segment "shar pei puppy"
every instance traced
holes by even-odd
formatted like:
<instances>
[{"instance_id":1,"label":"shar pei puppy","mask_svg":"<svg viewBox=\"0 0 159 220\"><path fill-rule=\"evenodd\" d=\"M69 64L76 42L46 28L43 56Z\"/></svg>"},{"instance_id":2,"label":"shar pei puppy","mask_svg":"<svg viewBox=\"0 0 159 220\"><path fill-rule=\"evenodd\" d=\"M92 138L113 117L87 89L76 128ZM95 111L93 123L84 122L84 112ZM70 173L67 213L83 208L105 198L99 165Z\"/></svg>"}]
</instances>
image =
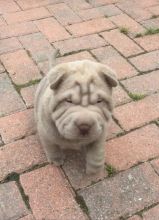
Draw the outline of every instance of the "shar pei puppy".
<instances>
[{"instance_id":1,"label":"shar pei puppy","mask_svg":"<svg viewBox=\"0 0 159 220\"><path fill-rule=\"evenodd\" d=\"M86 154L86 173L91 174L97 172L103 168L105 160L105 143L108 125L111 118L111 114L113 109L112 96L112 87L117 86L118 82L114 73L108 66L95 62L87 60L81 60L83 61L78 61L59 64L51 68L49 72L41 81L37 89L35 97L35 115L39 137L49 162L53 163L58 166L63 164L64 160L64 149L70 149L79 150L84 147Z\"/></svg>"}]
</instances>

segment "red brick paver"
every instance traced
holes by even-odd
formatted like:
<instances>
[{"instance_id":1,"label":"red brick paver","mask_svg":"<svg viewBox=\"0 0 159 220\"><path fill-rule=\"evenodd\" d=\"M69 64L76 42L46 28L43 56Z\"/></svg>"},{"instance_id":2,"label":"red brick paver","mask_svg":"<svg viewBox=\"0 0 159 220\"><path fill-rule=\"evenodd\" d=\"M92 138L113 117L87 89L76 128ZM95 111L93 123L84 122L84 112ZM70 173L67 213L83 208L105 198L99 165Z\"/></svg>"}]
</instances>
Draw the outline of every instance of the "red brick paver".
<instances>
[{"instance_id":1,"label":"red brick paver","mask_svg":"<svg viewBox=\"0 0 159 220\"><path fill-rule=\"evenodd\" d=\"M112 45L120 52L126 57L133 56L131 55L136 55L142 52L143 50L129 38L125 35L122 33L121 33L117 30L113 30L109 32L106 32L102 33L102 35L106 41L110 43Z\"/></svg>"},{"instance_id":2,"label":"red brick paver","mask_svg":"<svg viewBox=\"0 0 159 220\"><path fill-rule=\"evenodd\" d=\"M24 103L19 95L15 90L15 89L12 84L7 74L5 73L1 73L3 74L0 74L0 108L0 117L6 115L6 114L10 114L17 111L25 109Z\"/></svg>"},{"instance_id":3,"label":"red brick paver","mask_svg":"<svg viewBox=\"0 0 159 220\"><path fill-rule=\"evenodd\" d=\"M73 219L85 220L84 215L80 209L78 204L76 203L67 181L64 178L59 168L50 165L43 168L33 171L28 174L22 175L20 179L25 192L29 196L30 200L31 208L32 206L34 216L38 219L44 219L42 218L51 219L68 220L70 219L75 220Z\"/></svg>"},{"instance_id":4,"label":"red brick paver","mask_svg":"<svg viewBox=\"0 0 159 220\"><path fill-rule=\"evenodd\" d=\"M99 61L109 66L114 70L115 70L117 75L118 79L124 79L122 78L133 76L137 74L137 72L133 66L126 61L113 47L109 46L107 47L98 48L93 50L92 49L92 53L96 56Z\"/></svg>"},{"instance_id":5,"label":"red brick paver","mask_svg":"<svg viewBox=\"0 0 159 220\"><path fill-rule=\"evenodd\" d=\"M159 56L159 50L157 50L152 52L151 52L140 55L130 59L130 61L133 65L137 66L135 67L140 71L144 71L142 72L146 71L155 70L153 69L159 68L159 64L158 60Z\"/></svg>"},{"instance_id":6,"label":"red brick paver","mask_svg":"<svg viewBox=\"0 0 159 220\"><path fill-rule=\"evenodd\" d=\"M145 212L144 212L143 216L143 220L157 220L157 219L159 215L159 205L157 206L156 206L149 210Z\"/></svg>"},{"instance_id":7,"label":"red brick paver","mask_svg":"<svg viewBox=\"0 0 159 220\"><path fill-rule=\"evenodd\" d=\"M132 102L122 106L117 107L114 112L114 114L116 118L124 129L128 131L129 130L143 125L151 121L155 120L159 118L159 110L158 112L159 106L158 104L159 100L159 94L155 94L150 96L149 96L141 100L136 102Z\"/></svg>"},{"instance_id":8,"label":"red brick paver","mask_svg":"<svg viewBox=\"0 0 159 220\"><path fill-rule=\"evenodd\" d=\"M63 55L71 52L78 51L86 49L90 49L98 47L103 46L106 44L104 40L100 37L98 35L94 34L94 35L85 36L77 38L65 40L66 41L61 41L54 43L54 45L55 47L60 49L60 53Z\"/></svg>"},{"instance_id":9,"label":"red brick paver","mask_svg":"<svg viewBox=\"0 0 159 220\"><path fill-rule=\"evenodd\" d=\"M22 46L18 40L18 39L14 37L12 38L4 39L0 40L0 55L4 53L15 51L22 48Z\"/></svg>"},{"instance_id":10,"label":"red brick paver","mask_svg":"<svg viewBox=\"0 0 159 220\"><path fill-rule=\"evenodd\" d=\"M159 191L159 179L157 174L152 169L149 164L143 164L138 166L119 174L114 177L97 183L87 188L80 190L79 193L83 198L90 212L90 215L93 220L98 220L99 214L102 220L105 216L110 220L120 219L120 216L128 217L128 215L134 214L138 211L151 204L159 201L158 195Z\"/></svg>"},{"instance_id":11,"label":"red brick paver","mask_svg":"<svg viewBox=\"0 0 159 220\"><path fill-rule=\"evenodd\" d=\"M32 80L38 79L42 78L41 77L40 73L37 67L33 62L32 60L28 55L25 50L19 50L15 52L2 55L0 57L5 67L9 73L10 76L14 82L14 83L19 84L24 84ZM16 63L15 61L16 59Z\"/></svg>"},{"instance_id":12,"label":"red brick paver","mask_svg":"<svg viewBox=\"0 0 159 220\"><path fill-rule=\"evenodd\" d=\"M11 24L25 21L29 21L38 19L43 18L50 16L50 13L45 8L41 7L41 8L32 9L24 11L17 12L15 13L6 14L5 13L4 18L8 24Z\"/></svg>"},{"instance_id":13,"label":"red brick paver","mask_svg":"<svg viewBox=\"0 0 159 220\"><path fill-rule=\"evenodd\" d=\"M46 158L42 149L40 145L37 140L36 136L30 136L28 137L20 140L6 145L0 149L0 159L1 157L0 164L0 180L4 179L8 174L15 172L20 173L36 165L46 162Z\"/></svg>"},{"instance_id":14,"label":"red brick paver","mask_svg":"<svg viewBox=\"0 0 159 220\"><path fill-rule=\"evenodd\" d=\"M153 71L153 72L146 74L141 75L125 80L124 80L121 82L128 91L134 94L150 94L159 91L159 71Z\"/></svg>"},{"instance_id":15,"label":"red brick paver","mask_svg":"<svg viewBox=\"0 0 159 220\"><path fill-rule=\"evenodd\" d=\"M70 38L70 36L68 32L53 18L48 18L44 19L35 21L35 23L39 29L47 38L50 42L52 42L62 40L69 38Z\"/></svg>"},{"instance_id":16,"label":"red brick paver","mask_svg":"<svg viewBox=\"0 0 159 220\"><path fill-rule=\"evenodd\" d=\"M159 128L154 125L148 125L147 127L141 128L121 137L111 140L106 143L106 163L110 164L118 170L123 170L127 169L136 164L140 162L146 161L151 158L153 158L157 156L159 156L159 151L158 147L159 141L158 137L159 133Z\"/></svg>"},{"instance_id":17,"label":"red brick paver","mask_svg":"<svg viewBox=\"0 0 159 220\"><path fill-rule=\"evenodd\" d=\"M26 207L23 201L22 197L16 184L15 181L11 181L13 182L5 183L0 185L0 189L1 207L2 207L0 210L0 218L4 220L5 219L15 219L15 216L17 220L18 219L23 216L27 215L29 212Z\"/></svg>"},{"instance_id":18,"label":"red brick paver","mask_svg":"<svg viewBox=\"0 0 159 220\"><path fill-rule=\"evenodd\" d=\"M31 109L23 111L12 114L5 117L0 118L0 124L1 124L0 128L0 132L2 136L4 142L7 143L11 142L18 139L22 138L31 134L35 132L35 127L33 115L33 110Z\"/></svg>"},{"instance_id":19,"label":"red brick paver","mask_svg":"<svg viewBox=\"0 0 159 220\"><path fill-rule=\"evenodd\" d=\"M145 36L140 38L136 38L135 41L143 48L147 51L150 51L159 49L159 34L154 34L156 35Z\"/></svg>"},{"instance_id":20,"label":"red brick paver","mask_svg":"<svg viewBox=\"0 0 159 220\"><path fill-rule=\"evenodd\" d=\"M32 22L26 22L22 23L8 25L4 25L0 26L0 33L1 31L0 38L3 39L1 38L6 38L18 36L32 33L37 32L38 32L38 30L34 23Z\"/></svg>"},{"instance_id":21,"label":"red brick paver","mask_svg":"<svg viewBox=\"0 0 159 220\"><path fill-rule=\"evenodd\" d=\"M17 0L0 0L0 220L106 220L158 220L159 205L159 34L154 30L159 28L159 0ZM48 73L49 69L48 57L53 53L55 49L60 49L56 60L56 64L85 59L96 61L104 64L110 67L116 72L119 84L113 91L113 99L114 105L113 118L109 124L105 142L105 166L103 171L93 175L85 175L85 152L65 151L66 157L64 164L60 167L56 167L52 164L48 164L44 151L38 139L34 117L34 95L41 78ZM145 31L151 29L155 32L153 33Z\"/></svg>"},{"instance_id":22,"label":"red brick paver","mask_svg":"<svg viewBox=\"0 0 159 220\"><path fill-rule=\"evenodd\" d=\"M28 215L26 216L19 219L20 220L35 220L34 216L32 215Z\"/></svg>"},{"instance_id":23,"label":"red brick paver","mask_svg":"<svg viewBox=\"0 0 159 220\"><path fill-rule=\"evenodd\" d=\"M75 36L81 36L90 34L103 31L106 30L108 30L114 28L114 26L112 22L105 18L96 18L98 19L93 19L89 21L84 22L75 24L68 26L67 27L68 30Z\"/></svg>"},{"instance_id":24,"label":"red brick paver","mask_svg":"<svg viewBox=\"0 0 159 220\"><path fill-rule=\"evenodd\" d=\"M136 215L132 217L127 220L142 220L141 217L140 217Z\"/></svg>"},{"instance_id":25,"label":"red brick paver","mask_svg":"<svg viewBox=\"0 0 159 220\"><path fill-rule=\"evenodd\" d=\"M64 25L68 25L82 21L80 17L67 6L66 4L62 3L61 4L57 4L48 6L48 8L51 13L60 23Z\"/></svg>"}]
</instances>

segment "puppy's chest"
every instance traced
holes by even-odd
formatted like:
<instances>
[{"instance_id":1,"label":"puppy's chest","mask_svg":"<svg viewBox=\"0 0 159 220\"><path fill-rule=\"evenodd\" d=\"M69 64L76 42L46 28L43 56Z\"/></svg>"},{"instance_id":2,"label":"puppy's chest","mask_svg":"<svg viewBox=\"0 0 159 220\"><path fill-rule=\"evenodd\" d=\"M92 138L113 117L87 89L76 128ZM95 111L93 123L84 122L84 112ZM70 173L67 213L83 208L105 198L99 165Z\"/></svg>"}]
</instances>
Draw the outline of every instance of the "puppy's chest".
<instances>
[{"instance_id":1,"label":"puppy's chest","mask_svg":"<svg viewBox=\"0 0 159 220\"><path fill-rule=\"evenodd\" d=\"M81 143L77 141L76 143L73 143L65 141L66 142L63 142L59 143L60 148L64 150L66 149L75 150L80 150L85 146L87 145L82 143Z\"/></svg>"}]
</instances>

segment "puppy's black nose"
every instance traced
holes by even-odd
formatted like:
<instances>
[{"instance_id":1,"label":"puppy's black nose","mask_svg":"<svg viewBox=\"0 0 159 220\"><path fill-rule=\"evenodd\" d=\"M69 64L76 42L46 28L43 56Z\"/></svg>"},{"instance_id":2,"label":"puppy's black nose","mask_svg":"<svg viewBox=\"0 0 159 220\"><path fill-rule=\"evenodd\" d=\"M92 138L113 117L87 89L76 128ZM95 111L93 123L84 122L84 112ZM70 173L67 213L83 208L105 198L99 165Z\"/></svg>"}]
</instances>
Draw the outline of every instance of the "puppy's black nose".
<instances>
[{"instance_id":1,"label":"puppy's black nose","mask_svg":"<svg viewBox=\"0 0 159 220\"><path fill-rule=\"evenodd\" d=\"M86 124L81 124L80 126L79 124L79 128L81 135L83 135L84 136L88 134L91 126Z\"/></svg>"}]
</instances>

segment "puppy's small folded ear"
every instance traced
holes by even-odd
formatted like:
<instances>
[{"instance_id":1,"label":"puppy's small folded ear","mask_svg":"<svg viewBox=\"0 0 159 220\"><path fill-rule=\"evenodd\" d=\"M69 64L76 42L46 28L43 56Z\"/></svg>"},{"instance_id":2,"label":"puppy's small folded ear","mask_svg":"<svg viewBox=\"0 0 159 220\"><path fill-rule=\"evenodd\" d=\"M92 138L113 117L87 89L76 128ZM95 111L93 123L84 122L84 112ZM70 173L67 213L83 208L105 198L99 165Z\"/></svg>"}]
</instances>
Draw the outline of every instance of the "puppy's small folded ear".
<instances>
[{"instance_id":1,"label":"puppy's small folded ear","mask_svg":"<svg viewBox=\"0 0 159 220\"><path fill-rule=\"evenodd\" d=\"M116 87L118 84L118 82L116 74L111 68L105 65L101 65L100 69L99 71L102 76L107 83L112 87Z\"/></svg>"},{"instance_id":2,"label":"puppy's small folded ear","mask_svg":"<svg viewBox=\"0 0 159 220\"><path fill-rule=\"evenodd\" d=\"M48 79L50 83L50 88L54 90L56 90L60 85L63 81L66 76L66 72L62 69L61 68L57 68L55 67L54 69L50 70L50 72L48 74Z\"/></svg>"}]
</instances>

